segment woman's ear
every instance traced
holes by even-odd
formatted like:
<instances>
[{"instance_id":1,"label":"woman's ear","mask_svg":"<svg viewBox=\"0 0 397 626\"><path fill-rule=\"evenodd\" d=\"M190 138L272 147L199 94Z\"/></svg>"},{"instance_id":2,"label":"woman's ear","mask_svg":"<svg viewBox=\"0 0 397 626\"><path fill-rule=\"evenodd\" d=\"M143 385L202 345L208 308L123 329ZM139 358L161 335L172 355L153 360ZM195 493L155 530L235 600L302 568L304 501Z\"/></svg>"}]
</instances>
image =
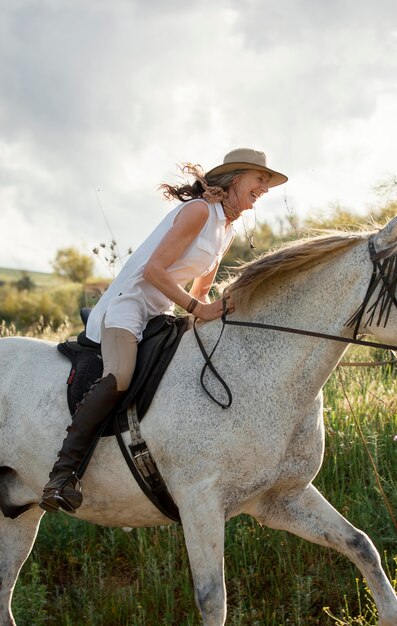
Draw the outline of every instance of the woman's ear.
<instances>
[{"instance_id":1,"label":"woman's ear","mask_svg":"<svg viewBox=\"0 0 397 626\"><path fill-rule=\"evenodd\" d=\"M232 180L231 186L232 186L234 190L237 190L239 185L239 177L237 174Z\"/></svg>"}]
</instances>

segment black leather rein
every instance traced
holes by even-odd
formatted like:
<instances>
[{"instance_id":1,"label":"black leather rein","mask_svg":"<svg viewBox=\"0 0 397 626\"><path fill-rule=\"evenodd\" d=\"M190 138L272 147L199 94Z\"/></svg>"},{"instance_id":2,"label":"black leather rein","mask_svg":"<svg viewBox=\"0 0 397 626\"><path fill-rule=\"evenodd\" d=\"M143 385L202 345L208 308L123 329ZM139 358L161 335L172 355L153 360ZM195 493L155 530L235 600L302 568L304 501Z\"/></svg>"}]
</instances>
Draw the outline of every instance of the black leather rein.
<instances>
[{"instance_id":1,"label":"black leather rein","mask_svg":"<svg viewBox=\"0 0 397 626\"><path fill-rule=\"evenodd\" d=\"M193 327L197 342L205 361L200 378L200 382L208 396L217 404L225 409L230 407L232 403L232 394L229 387L213 365L211 359L220 342L226 325L253 328L307 336L345 343L390 350L397 350L397 345L379 343L357 339L358 330L367 305L377 287L381 284L380 294L373 306L369 309L371 316L366 325L373 320L378 304L381 303L377 324L379 326L383 316L387 317L383 325L386 326L390 311L391 304L397 305L395 294L397 279L397 260L395 255L389 259L379 262L379 256L376 252L372 239L369 239L369 246L370 257L373 263L373 270L368 288L363 302L353 316L346 322L345 326L355 325L354 338L347 338L336 335L263 323L234 320L227 319L227 309L225 293L223 299L222 328L218 339L212 351L208 354L201 340L196 327L197 317L194 321ZM216 399L205 386L204 377L207 367L224 388L228 398L227 403L223 403Z\"/></svg>"}]
</instances>

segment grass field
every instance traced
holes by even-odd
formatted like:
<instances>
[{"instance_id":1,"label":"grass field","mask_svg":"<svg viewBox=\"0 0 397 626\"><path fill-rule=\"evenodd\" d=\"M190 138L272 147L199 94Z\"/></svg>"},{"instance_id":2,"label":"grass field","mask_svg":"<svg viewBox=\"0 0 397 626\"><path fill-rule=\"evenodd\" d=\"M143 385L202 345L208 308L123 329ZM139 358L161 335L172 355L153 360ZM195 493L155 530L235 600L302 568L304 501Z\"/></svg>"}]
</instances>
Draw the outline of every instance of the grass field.
<instances>
[{"instance_id":1,"label":"grass field","mask_svg":"<svg viewBox=\"0 0 397 626\"><path fill-rule=\"evenodd\" d=\"M201 623L195 604L182 531L177 525L152 529L139 529L127 534L121 530L101 528L80 522L61 513L54 516L45 516L32 555L26 564L18 581L13 605L18 626L188 626L197 626ZM227 523L225 563L228 598L228 626L272 626L349 625L372 626L377 624L376 613L370 596L358 572L352 564L336 552L316 546L287 533L261 528L250 518L241 515ZM380 551L385 569L396 587L397 533L386 508L354 419L358 421L379 473L382 486L393 510L397 511L397 430L395 384L395 364L380 367L338 368L332 375L325 388L326 453L323 468L314 482L327 499L354 524L369 534ZM368 354L356 349L348 354L351 359L385 358L384 354Z\"/></svg>"}]
</instances>

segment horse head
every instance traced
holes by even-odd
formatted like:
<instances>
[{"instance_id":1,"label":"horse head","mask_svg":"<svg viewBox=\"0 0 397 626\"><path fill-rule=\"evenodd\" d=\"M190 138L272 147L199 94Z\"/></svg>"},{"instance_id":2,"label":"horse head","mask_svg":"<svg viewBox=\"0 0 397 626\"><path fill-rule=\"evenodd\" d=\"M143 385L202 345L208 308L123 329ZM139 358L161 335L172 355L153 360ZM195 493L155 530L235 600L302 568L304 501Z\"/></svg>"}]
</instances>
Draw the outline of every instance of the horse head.
<instances>
[{"instance_id":1,"label":"horse head","mask_svg":"<svg viewBox=\"0 0 397 626\"><path fill-rule=\"evenodd\" d=\"M387 223L374 237L374 241L377 251L387 249L391 246L397 246L397 215Z\"/></svg>"},{"instance_id":2,"label":"horse head","mask_svg":"<svg viewBox=\"0 0 397 626\"><path fill-rule=\"evenodd\" d=\"M369 251L373 269L366 296L361 306L361 319L358 328L358 332L373 334L379 340L385 342L396 342L397 336L397 299L396 295L397 285L397 216L369 239Z\"/></svg>"}]
</instances>

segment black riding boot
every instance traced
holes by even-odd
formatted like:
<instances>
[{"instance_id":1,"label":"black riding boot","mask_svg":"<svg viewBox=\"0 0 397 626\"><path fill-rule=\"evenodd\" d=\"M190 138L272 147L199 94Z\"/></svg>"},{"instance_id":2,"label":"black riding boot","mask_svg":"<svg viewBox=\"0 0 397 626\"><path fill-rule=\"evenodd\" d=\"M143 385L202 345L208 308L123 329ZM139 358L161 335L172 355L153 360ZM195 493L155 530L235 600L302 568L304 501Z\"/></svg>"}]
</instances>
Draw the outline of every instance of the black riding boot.
<instances>
[{"instance_id":1,"label":"black riding boot","mask_svg":"<svg viewBox=\"0 0 397 626\"><path fill-rule=\"evenodd\" d=\"M44 488L42 499L39 506L46 511L55 512L59 507L68 512L74 512L81 504L83 499L80 480L85 470L86 463L82 464L88 451L105 419L118 402L122 393L117 391L117 384L114 376L110 374L94 385L79 405L65 439L57 461L49 475L50 479Z\"/></svg>"}]
</instances>

